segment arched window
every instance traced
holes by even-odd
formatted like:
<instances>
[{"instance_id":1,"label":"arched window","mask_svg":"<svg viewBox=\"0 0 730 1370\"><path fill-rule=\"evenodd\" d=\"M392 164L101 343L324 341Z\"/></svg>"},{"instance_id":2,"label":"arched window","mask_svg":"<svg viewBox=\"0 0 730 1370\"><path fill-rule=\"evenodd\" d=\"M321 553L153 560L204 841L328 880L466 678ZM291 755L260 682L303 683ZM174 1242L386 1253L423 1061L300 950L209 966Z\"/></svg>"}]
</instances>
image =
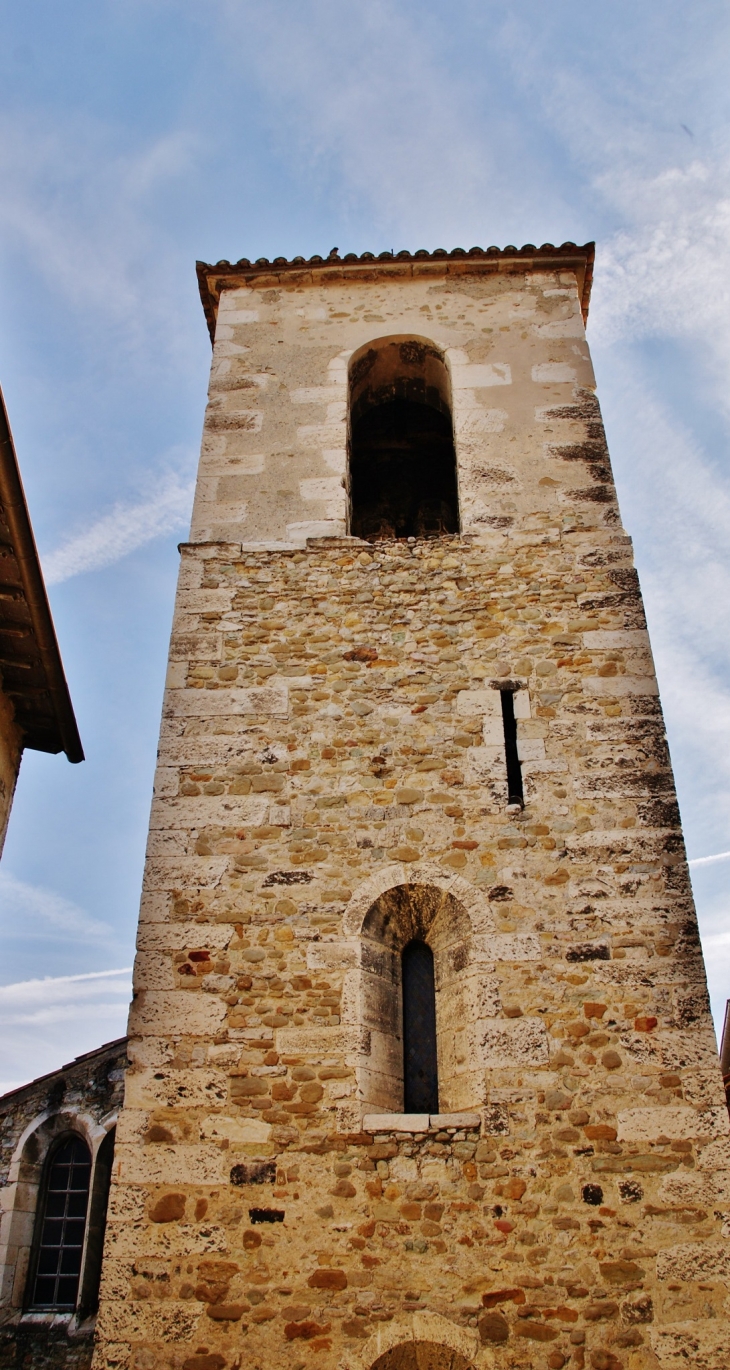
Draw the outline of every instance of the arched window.
<instances>
[{"instance_id":1,"label":"arched window","mask_svg":"<svg viewBox=\"0 0 730 1370\"><path fill-rule=\"evenodd\" d=\"M449 375L442 354L426 339L399 336L376 340L353 355L350 366L350 522L352 535L372 540L406 537L430 537L459 532L459 521L456 457L453 434Z\"/></svg>"},{"instance_id":2,"label":"arched window","mask_svg":"<svg viewBox=\"0 0 730 1370\"><path fill-rule=\"evenodd\" d=\"M67 1136L53 1150L48 1159L43 1193L37 1220L35 1261L30 1302L30 1308L72 1310L76 1307L85 1235L91 1171L91 1157L88 1145L78 1136Z\"/></svg>"},{"instance_id":3,"label":"arched window","mask_svg":"<svg viewBox=\"0 0 730 1370\"><path fill-rule=\"evenodd\" d=\"M434 960L433 952L426 942L414 938L404 948L401 958L403 1025L404 1113L438 1114L438 1081Z\"/></svg>"},{"instance_id":4,"label":"arched window","mask_svg":"<svg viewBox=\"0 0 730 1370\"><path fill-rule=\"evenodd\" d=\"M481 1005L483 972L474 955L471 919L464 904L447 889L435 884L397 884L383 891L363 914L355 913L362 950L362 962L346 1012L365 1033L367 1044L357 1062L357 1087L364 1115L393 1112L446 1113L469 1110L482 1101L485 1074L475 1054L475 1023L484 1013Z\"/></svg>"}]
</instances>

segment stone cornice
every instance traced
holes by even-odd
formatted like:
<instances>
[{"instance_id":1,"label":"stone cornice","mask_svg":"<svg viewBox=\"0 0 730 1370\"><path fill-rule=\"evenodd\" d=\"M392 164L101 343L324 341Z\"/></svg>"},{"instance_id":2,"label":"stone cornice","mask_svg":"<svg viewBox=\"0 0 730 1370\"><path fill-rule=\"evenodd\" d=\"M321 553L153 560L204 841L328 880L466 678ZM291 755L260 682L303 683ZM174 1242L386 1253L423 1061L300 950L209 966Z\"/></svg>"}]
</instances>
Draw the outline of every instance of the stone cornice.
<instances>
[{"instance_id":1,"label":"stone cornice","mask_svg":"<svg viewBox=\"0 0 730 1370\"><path fill-rule=\"evenodd\" d=\"M558 247L548 243L538 248L534 245L462 249L408 252L348 254L341 258L334 248L328 257L259 259L253 263L244 257L234 264L224 259L212 265L198 261L196 267L201 298L212 342L214 338L219 300L222 291L240 286L264 288L379 278L489 274L496 272L574 270L576 275L584 322L587 321L596 244L590 242L580 246L567 241Z\"/></svg>"}]
</instances>

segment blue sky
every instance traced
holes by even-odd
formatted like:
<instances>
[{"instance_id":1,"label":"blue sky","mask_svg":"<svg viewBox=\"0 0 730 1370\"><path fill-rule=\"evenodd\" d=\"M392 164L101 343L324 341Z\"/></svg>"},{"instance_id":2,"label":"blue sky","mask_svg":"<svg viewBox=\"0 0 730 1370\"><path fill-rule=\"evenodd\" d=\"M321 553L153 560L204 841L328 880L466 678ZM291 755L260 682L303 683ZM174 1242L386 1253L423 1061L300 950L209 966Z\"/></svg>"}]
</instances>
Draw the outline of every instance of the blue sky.
<instances>
[{"instance_id":1,"label":"blue sky","mask_svg":"<svg viewBox=\"0 0 730 1370\"><path fill-rule=\"evenodd\" d=\"M730 852L730 155L729 13L725 3L637 0L497 4L490 0L298 0L28 0L0 7L0 370L87 761L73 768L64 759L26 753L0 874L0 1086L26 1079L123 1032L179 541L186 532L211 353L193 274L195 259L325 252L597 239L597 267L589 331L625 524L636 545L691 859ZM692 866L716 1016L730 993L730 859Z\"/></svg>"}]
</instances>

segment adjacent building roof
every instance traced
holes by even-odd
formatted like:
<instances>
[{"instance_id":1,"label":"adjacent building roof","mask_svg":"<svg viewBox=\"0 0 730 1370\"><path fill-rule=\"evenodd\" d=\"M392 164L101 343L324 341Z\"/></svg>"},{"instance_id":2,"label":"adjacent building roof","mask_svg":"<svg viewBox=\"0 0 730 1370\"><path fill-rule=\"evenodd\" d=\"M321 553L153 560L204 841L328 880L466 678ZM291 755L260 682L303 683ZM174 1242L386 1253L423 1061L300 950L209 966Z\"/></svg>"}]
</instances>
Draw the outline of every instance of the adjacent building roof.
<instances>
[{"instance_id":1,"label":"adjacent building roof","mask_svg":"<svg viewBox=\"0 0 730 1370\"><path fill-rule=\"evenodd\" d=\"M4 402L0 391L0 688L13 704L16 722L22 733L24 747L51 753L65 752L70 762L81 762L84 756L56 637Z\"/></svg>"},{"instance_id":2,"label":"adjacent building roof","mask_svg":"<svg viewBox=\"0 0 730 1370\"><path fill-rule=\"evenodd\" d=\"M249 260L244 258L233 264L224 259L215 264L196 263L201 298L212 342L214 338L218 303L222 289L249 284L274 286L292 278L303 283L313 283L315 279L335 280L401 276L481 274L519 270L573 270L576 274L584 321L587 320L596 243L590 242L582 246L567 242L558 247L548 243L538 248L534 245L462 249L408 252L348 254L341 258L336 248L326 258L316 255L308 259L304 257Z\"/></svg>"},{"instance_id":3,"label":"adjacent building roof","mask_svg":"<svg viewBox=\"0 0 730 1370\"><path fill-rule=\"evenodd\" d=\"M82 1054L55 1070L44 1074L13 1089L0 1096L0 1116L12 1108L28 1094L33 1093L47 1085L51 1087L53 1083L66 1078L70 1085L82 1085L90 1079L96 1066L103 1061L124 1057L126 1066L126 1049L128 1038L124 1036L106 1043L86 1053Z\"/></svg>"}]
</instances>

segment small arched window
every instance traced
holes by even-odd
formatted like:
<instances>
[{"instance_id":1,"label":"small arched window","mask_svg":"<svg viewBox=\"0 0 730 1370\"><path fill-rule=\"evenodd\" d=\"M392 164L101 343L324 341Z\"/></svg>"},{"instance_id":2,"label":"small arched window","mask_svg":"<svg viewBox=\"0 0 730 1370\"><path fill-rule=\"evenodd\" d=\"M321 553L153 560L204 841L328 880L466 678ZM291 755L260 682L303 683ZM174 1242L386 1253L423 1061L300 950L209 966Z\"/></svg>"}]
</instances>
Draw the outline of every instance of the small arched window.
<instances>
[{"instance_id":1,"label":"small arched window","mask_svg":"<svg viewBox=\"0 0 730 1370\"><path fill-rule=\"evenodd\" d=\"M35 1269L30 1304L31 1308L72 1310L76 1307L82 1262L91 1174L91 1155L88 1147L80 1136L66 1136L51 1153L48 1159L45 1184L37 1221Z\"/></svg>"},{"instance_id":2,"label":"small arched window","mask_svg":"<svg viewBox=\"0 0 730 1370\"><path fill-rule=\"evenodd\" d=\"M350 491L352 535L371 540L434 536L459 533L456 455L453 433L449 374L442 354L426 339L398 336L376 340L355 354L350 365Z\"/></svg>"},{"instance_id":3,"label":"small arched window","mask_svg":"<svg viewBox=\"0 0 730 1370\"><path fill-rule=\"evenodd\" d=\"M419 939L413 939L404 948L401 958L403 1028L404 1113L435 1114L439 1113L434 958L430 945Z\"/></svg>"}]
</instances>

